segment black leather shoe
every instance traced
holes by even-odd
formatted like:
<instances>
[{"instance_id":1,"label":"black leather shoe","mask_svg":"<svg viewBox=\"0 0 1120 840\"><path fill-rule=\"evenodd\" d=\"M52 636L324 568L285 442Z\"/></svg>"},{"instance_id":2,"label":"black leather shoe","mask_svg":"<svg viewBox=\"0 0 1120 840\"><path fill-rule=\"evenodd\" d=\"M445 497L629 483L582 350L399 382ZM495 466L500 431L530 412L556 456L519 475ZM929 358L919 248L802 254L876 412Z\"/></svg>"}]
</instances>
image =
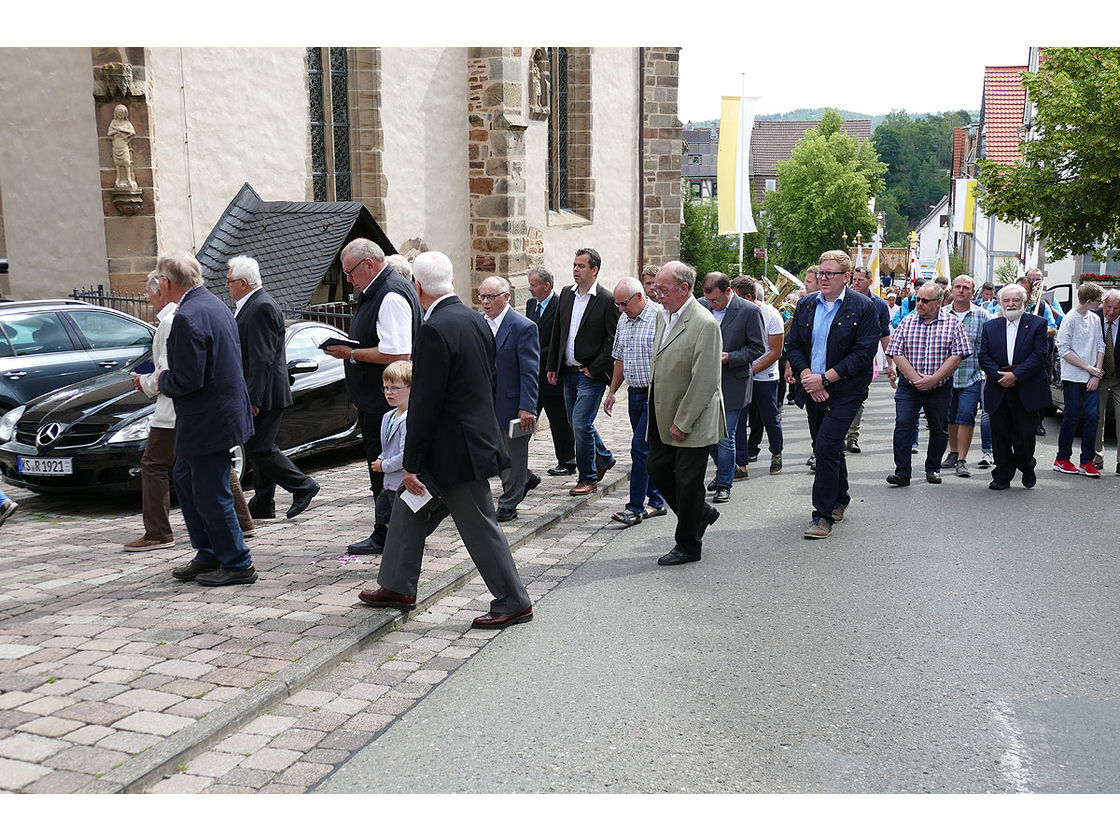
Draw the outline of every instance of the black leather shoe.
<instances>
[{"instance_id":1,"label":"black leather shoe","mask_svg":"<svg viewBox=\"0 0 1120 840\"><path fill-rule=\"evenodd\" d=\"M376 540L371 537L356 543L347 546L347 553L352 555L379 554L383 552L384 546L383 542Z\"/></svg>"},{"instance_id":2,"label":"black leather shoe","mask_svg":"<svg viewBox=\"0 0 1120 840\"><path fill-rule=\"evenodd\" d=\"M496 517L498 522L502 523L514 520L518 518L518 514L516 509L498 507Z\"/></svg>"},{"instance_id":3,"label":"black leather shoe","mask_svg":"<svg viewBox=\"0 0 1120 840\"><path fill-rule=\"evenodd\" d=\"M993 480L988 485L989 489L994 490L1004 490L1009 489L1010 483Z\"/></svg>"},{"instance_id":4,"label":"black leather shoe","mask_svg":"<svg viewBox=\"0 0 1120 840\"><path fill-rule=\"evenodd\" d=\"M1037 476L1034 470L1023 473L1021 479L1023 487L1030 489L1034 487L1037 483Z\"/></svg>"},{"instance_id":5,"label":"black leather shoe","mask_svg":"<svg viewBox=\"0 0 1120 840\"><path fill-rule=\"evenodd\" d=\"M890 486L901 487L909 486L910 482L910 477L901 476L895 473L892 473L886 477L886 481Z\"/></svg>"},{"instance_id":6,"label":"black leather shoe","mask_svg":"<svg viewBox=\"0 0 1120 840\"><path fill-rule=\"evenodd\" d=\"M849 443L845 446L846 451L853 454L861 454L861 449L857 443L853 442Z\"/></svg>"},{"instance_id":7,"label":"black leather shoe","mask_svg":"<svg viewBox=\"0 0 1120 840\"><path fill-rule=\"evenodd\" d=\"M931 484L942 484L942 477L939 471L926 471L926 481Z\"/></svg>"},{"instance_id":8,"label":"black leather shoe","mask_svg":"<svg viewBox=\"0 0 1120 840\"><path fill-rule=\"evenodd\" d=\"M714 478L707 486L707 492L712 492L717 490L718 486Z\"/></svg>"},{"instance_id":9,"label":"black leather shoe","mask_svg":"<svg viewBox=\"0 0 1120 840\"><path fill-rule=\"evenodd\" d=\"M1046 437L1046 431L1043 424L1039 423L1035 431L1035 436Z\"/></svg>"},{"instance_id":10,"label":"black leather shoe","mask_svg":"<svg viewBox=\"0 0 1120 840\"><path fill-rule=\"evenodd\" d=\"M658 559L657 564L663 566L671 566L700 561L700 557L687 555L683 553L676 548L673 549Z\"/></svg>"},{"instance_id":11,"label":"black leather shoe","mask_svg":"<svg viewBox=\"0 0 1120 840\"><path fill-rule=\"evenodd\" d=\"M568 476L576 473L577 469L576 465L564 465L558 464L558 465L547 470L547 474L551 476Z\"/></svg>"},{"instance_id":12,"label":"black leather shoe","mask_svg":"<svg viewBox=\"0 0 1120 840\"><path fill-rule=\"evenodd\" d=\"M722 503L729 502L731 493L729 488L720 487L715 490L715 494L713 498L713 503Z\"/></svg>"},{"instance_id":13,"label":"black leather shoe","mask_svg":"<svg viewBox=\"0 0 1120 840\"><path fill-rule=\"evenodd\" d=\"M252 584L258 580L258 576L251 564L247 568L234 570L221 568L212 571L199 574L196 579L198 583L204 586L222 586L238 584Z\"/></svg>"},{"instance_id":14,"label":"black leather shoe","mask_svg":"<svg viewBox=\"0 0 1120 840\"><path fill-rule=\"evenodd\" d=\"M541 483L541 477L530 471L526 484L522 499L530 492L536 489Z\"/></svg>"},{"instance_id":15,"label":"black leather shoe","mask_svg":"<svg viewBox=\"0 0 1120 840\"><path fill-rule=\"evenodd\" d=\"M201 562L196 558L186 565L172 569L172 576L178 580L187 581L194 580L198 575L216 570L220 567L216 562L209 563Z\"/></svg>"},{"instance_id":16,"label":"black leather shoe","mask_svg":"<svg viewBox=\"0 0 1120 840\"><path fill-rule=\"evenodd\" d=\"M286 518L291 519L298 515L307 509L313 498L320 492L320 486L314 482L310 489L294 494L293 498L293 502L286 515Z\"/></svg>"},{"instance_id":17,"label":"black leather shoe","mask_svg":"<svg viewBox=\"0 0 1120 840\"><path fill-rule=\"evenodd\" d=\"M702 539L708 527L715 523L720 518L720 511L708 505L705 515L703 523L698 536Z\"/></svg>"}]
</instances>

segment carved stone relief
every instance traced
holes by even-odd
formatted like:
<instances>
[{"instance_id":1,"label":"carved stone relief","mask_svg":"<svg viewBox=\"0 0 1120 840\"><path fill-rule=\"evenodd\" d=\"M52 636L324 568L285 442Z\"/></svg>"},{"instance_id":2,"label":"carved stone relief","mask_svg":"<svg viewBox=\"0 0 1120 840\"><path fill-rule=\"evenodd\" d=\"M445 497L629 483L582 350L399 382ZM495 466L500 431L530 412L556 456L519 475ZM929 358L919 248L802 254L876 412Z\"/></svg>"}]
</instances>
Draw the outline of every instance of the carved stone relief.
<instances>
[{"instance_id":1,"label":"carved stone relief","mask_svg":"<svg viewBox=\"0 0 1120 840\"><path fill-rule=\"evenodd\" d=\"M112 193L113 203L123 215L133 215L142 202L142 193L135 179L131 143L136 132L129 118L128 107L119 103L114 110L114 117L106 132L112 143L112 159L117 173Z\"/></svg>"},{"instance_id":2,"label":"carved stone relief","mask_svg":"<svg viewBox=\"0 0 1120 840\"><path fill-rule=\"evenodd\" d=\"M550 64L547 51L543 48L537 48L533 53L530 64L529 79L529 114L531 119L542 120L547 118L550 112L551 92L551 75Z\"/></svg>"}]
</instances>

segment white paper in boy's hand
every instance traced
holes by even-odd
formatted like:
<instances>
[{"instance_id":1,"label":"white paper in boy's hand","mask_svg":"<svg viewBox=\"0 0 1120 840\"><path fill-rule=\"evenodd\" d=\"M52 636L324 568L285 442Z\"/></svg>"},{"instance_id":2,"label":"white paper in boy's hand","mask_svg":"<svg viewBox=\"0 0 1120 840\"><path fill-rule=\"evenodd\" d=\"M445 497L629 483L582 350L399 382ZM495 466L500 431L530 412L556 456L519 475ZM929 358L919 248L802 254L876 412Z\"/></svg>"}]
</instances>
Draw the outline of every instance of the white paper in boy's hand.
<instances>
[{"instance_id":1,"label":"white paper in boy's hand","mask_svg":"<svg viewBox=\"0 0 1120 840\"><path fill-rule=\"evenodd\" d=\"M415 494L407 490L402 494L402 498L414 513L417 512L433 498L432 494L426 488L422 494Z\"/></svg>"}]
</instances>

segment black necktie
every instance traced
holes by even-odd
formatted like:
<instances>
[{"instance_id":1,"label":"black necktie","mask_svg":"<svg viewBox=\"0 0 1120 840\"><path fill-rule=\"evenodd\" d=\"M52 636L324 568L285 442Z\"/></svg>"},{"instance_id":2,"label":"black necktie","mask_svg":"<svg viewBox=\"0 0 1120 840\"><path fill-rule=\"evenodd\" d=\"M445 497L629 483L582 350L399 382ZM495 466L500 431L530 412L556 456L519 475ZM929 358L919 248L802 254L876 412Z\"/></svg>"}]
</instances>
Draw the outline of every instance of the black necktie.
<instances>
[{"instance_id":1,"label":"black necktie","mask_svg":"<svg viewBox=\"0 0 1120 840\"><path fill-rule=\"evenodd\" d=\"M534 299L533 301L533 305L531 308L531 312L530 316L531 320L535 323L539 322L541 305L540 302Z\"/></svg>"}]
</instances>

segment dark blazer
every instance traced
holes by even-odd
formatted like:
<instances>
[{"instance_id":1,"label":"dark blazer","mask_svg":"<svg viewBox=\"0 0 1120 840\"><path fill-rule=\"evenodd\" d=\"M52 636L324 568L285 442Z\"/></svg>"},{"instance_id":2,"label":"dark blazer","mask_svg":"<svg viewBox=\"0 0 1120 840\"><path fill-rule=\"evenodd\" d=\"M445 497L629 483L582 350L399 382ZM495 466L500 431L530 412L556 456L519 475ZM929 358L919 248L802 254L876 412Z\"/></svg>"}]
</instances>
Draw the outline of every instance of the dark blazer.
<instances>
[{"instance_id":1,"label":"dark blazer","mask_svg":"<svg viewBox=\"0 0 1120 840\"><path fill-rule=\"evenodd\" d=\"M613 372L614 362L612 352L616 328L620 313L611 292L596 282L595 291L587 305L575 336L574 355L580 365L588 368L592 378L609 384ZM549 351L547 371L559 371L565 364L564 355L568 337L576 288L574 284L564 288L559 294Z\"/></svg>"},{"instance_id":2,"label":"dark blazer","mask_svg":"<svg viewBox=\"0 0 1120 840\"><path fill-rule=\"evenodd\" d=\"M505 434L508 430L508 424L522 410L536 414L539 385L540 359L538 328L528 319L508 306L497 333L494 337L496 349L496 414L500 429ZM489 325L483 324L489 332Z\"/></svg>"},{"instance_id":3,"label":"dark blazer","mask_svg":"<svg viewBox=\"0 0 1120 840\"><path fill-rule=\"evenodd\" d=\"M403 467L408 472L431 475L442 488L498 475L510 463L495 413L495 342L490 330L475 311L467 307L456 297L439 301L419 330L413 353L413 384L408 411Z\"/></svg>"},{"instance_id":4,"label":"dark blazer","mask_svg":"<svg viewBox=\"0 0 1120 840\"><path fill-rule=\"evenodd\" d=\"M541 376L544 380L547 367L554 324L557 310L559 297L554 291L547 300L547 305L544 312L537 321L538 334L540 351ZM532 306L539 304L534 298L530 297L525 306L525 317L531 317Z\"/></svg>"},{"instance_id":5,"label":"dark blazer","mask_svg":"<svg viewBox=\"0 0 1120 840\"><path fill-rule=\"evenodd\" d=\"M235 317L242 351L242 367L251 405L263 412L275 409L283 409L293 404L284 348L285 328L282 313L275 301L263 288L250 295Z\"/></svg>"},{"instance_id":6,"label":"dark blazer","mask_svg":"<svg viewBox=\"0 0 1120 840\"><path fill-rule=\"evenodd\" d=\"M826 365L840 376L840 380L829 385L829 399L853 397L861 401L866 399L873 372L873 359L882 336L878 314L874 303L866 296L847 288L844 293L843 301L831 324L827 339ZM794 312L786 343L793 376L799 380L802 372L810 366L813 338L813 323L819 292L814 292L802 297ZM800 387L794 393L799 406L804 406L806 394Z\"/></svg>"},{"instance_id":7,"label":"dark blazer","mask_svg":"<svg viewBox=\"0 0 1120 840\"><path fill-rule=\"evenodd\" d=\"M1050 406L1052 401L1046 368L1048 345L1047 321L1043 317L1027 313L1022 315L1012 360L1007 360L1006 337L1006 318L994 317L983 324L978 352L978 361L986 376L984 389L985 407L989 413L994 413L1010 390L999 385L1000 368L1013 364L1018 382L1014 390L1024 410L1031 412L1040 411Z\"/></svg>"},{"instance_id":8,"label":"dark blazer","mask_svg":"<svg viewBox=\"0 0 1120 840\"><path fill-rule=\"evenodd\" d=\"M769 350L765 335L761 309L754 303L732 293L720 326L722 337L722 352L728 353L728 362L722 366L721 387L726 410L742 409L751 401L753 378L752 365ZM711 312L711 306L706 298L700 298L700 303Z\"/></svg>"},{"instance_id":9,"label":"dark blazer","mask_svg":"<svg viewBox=\"0 0 1120 840\"><path fill-rule=\"evenodd\" d=\"M158 381L160 392L172 398L176 411L174 450L178 457L193 457L221 451L243 443L254 433L249 399L242 371L242 360L236 322L228 306L201 285L188 290L179 303L168 338L167 351L167 370L160 374Z\"/></svg>"}]
</instances>

